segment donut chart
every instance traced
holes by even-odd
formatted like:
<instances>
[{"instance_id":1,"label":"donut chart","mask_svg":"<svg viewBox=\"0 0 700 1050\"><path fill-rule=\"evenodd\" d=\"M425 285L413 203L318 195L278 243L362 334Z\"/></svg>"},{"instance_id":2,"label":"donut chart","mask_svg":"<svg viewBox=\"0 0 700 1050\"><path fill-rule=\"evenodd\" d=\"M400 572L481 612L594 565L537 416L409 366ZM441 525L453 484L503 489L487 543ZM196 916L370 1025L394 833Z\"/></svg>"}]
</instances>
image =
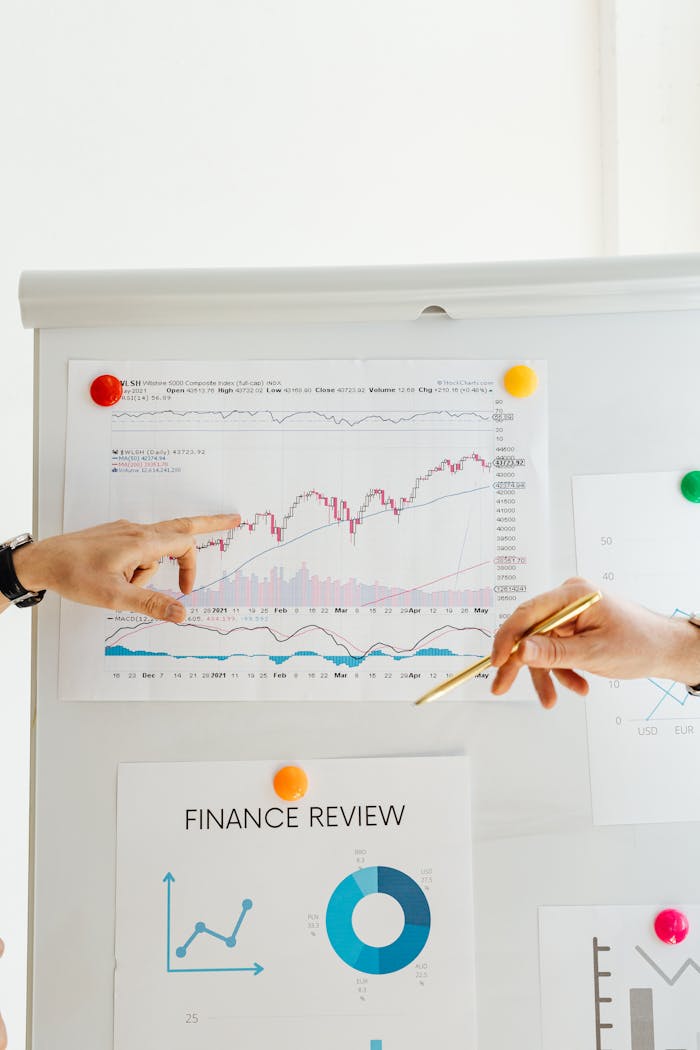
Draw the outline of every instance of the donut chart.
<instances>
[{"instance_id":1,"label":"donut chart","mask_svg":"<svg viewBox=\"0 0 700 1050\"><path fill-rule=\"evenodd\" d=\"M431 919L428 901L421 887L407 874L397 869L381 866L376 866L358 870L341 881L331 895L326 912L326 930L331 946L342 961L355 970L368 974L389 974L404 968L414 961L423 949L429 936ZM404 928L394 942L381 947L365 944L355 933L352 922L354 909L363 898L374 893L382 893L391 897L401 906L404 916Z\"/></svg>"}]
</instances>

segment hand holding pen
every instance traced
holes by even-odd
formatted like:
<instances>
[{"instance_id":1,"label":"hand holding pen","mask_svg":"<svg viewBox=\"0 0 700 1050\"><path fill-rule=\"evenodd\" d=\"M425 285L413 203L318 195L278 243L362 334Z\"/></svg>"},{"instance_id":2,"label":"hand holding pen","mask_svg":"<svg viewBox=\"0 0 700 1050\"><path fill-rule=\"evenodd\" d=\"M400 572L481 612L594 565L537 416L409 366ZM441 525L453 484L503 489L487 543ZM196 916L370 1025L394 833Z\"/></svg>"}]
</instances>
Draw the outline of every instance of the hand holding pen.
<instances>
[{"instance_id":1,"label":"hand holding pen","mask_svg":"<svg viewBox=\"0 0 700 1050\"><path fill-rule=\"evenodd\" d=\"M523 666L528 667L540 701L546 709L555 705L557 694L553 678L566 688L580 695L588 693L588 684L579 672L583 671L609 678L632 679L651 677L690 683L700 682L700 629L683 617L670 617L606 594L603 600L588 608L573 620L544 636L528 636L512 653L512 647L527 634L533 623L594 590L590 581L573 577L558 587L523 604L508 618L495 635L491 657L492 666L498 669L491 686L494 695L502 695L509 690Z\"/></svg>"},{"instance_id":2,"label":"hand holding pen","mask_svg":"<svg viewBox=\"0 0 700 1050\"><path fill-rule=\"evenodd\" d=\"M554 680L580 696L588 693L588 683L579 672L584 671L610 678L631 679L647 677L668 678L683 682L700 682L700 630L684 618L672 618L608 595L601 601L593 585L585 579L571 578L556 588L524 603L506 620L495 636L491 655L442 684L418 702L427 702L489 666L497 669L491 688L494 695L503 695L510 689L522 667L528 667L540 701L545 708L552 708L557 698ZM543 627L551 617L565 616L555 627Z\"/></svg>"},{"instance_id":3,"label":"hand holding pen","mask_svg":"<svg viewBox=\"0 0 700 1050\"><path fill-rule=\"evenodd\" d=\"M509 656L514 656L523 640L532 635L552 632L568 624L601 599L601 592L595 591L574 599L564 607L552 612L547 616L524 629L516 636L509 649ZM416 701L416 706L431 702L492 666L492 654L482 658L462 671L434 687Z\"/></svg>"}]
</instances>

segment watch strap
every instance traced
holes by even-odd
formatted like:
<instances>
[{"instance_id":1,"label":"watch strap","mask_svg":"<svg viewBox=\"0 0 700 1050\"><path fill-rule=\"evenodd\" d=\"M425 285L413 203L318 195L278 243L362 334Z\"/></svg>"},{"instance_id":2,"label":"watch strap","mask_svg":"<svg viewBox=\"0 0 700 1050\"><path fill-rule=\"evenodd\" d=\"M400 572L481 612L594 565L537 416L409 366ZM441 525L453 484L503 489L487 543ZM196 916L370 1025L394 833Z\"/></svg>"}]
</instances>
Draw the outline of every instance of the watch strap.
<instances>
[{"instance_id":1,"label":"watch strap","mask_svg":"<svg viewBox=\"0 0 700 1050\"><path fill-rule=\"evenodd\" d=\"M693 612L689 618L689 622L700 629L700 612ZM687 685L688 692L692 695L700 697L700 682L695 685Z\"/></svg>"},{"instance_id":2,"label":"watch strap","mask_svg":"<svg viewBox=\"0 0 700 1050\"><path fill-rule=\"evenodd\" d=\"M42 600L45 594L45 590L36 592L28 591L20 582L15 571L13 559L13 551L19 547L33 541L28 534L20 539L12 540L0 546L0 592L13 604L21 608L33 606Z\"/></svg>"}]
</instances>

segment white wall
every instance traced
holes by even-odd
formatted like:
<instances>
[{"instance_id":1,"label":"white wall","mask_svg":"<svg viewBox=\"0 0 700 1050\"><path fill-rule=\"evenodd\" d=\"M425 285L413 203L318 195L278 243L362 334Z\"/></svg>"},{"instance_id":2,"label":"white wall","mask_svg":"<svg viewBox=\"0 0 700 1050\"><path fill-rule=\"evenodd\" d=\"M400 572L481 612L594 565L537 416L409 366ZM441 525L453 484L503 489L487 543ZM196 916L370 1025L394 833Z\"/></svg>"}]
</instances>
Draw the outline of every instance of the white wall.
<instances>
[{"instance_id":1,"label":"white wall","mask_svg":"<svg viewBox=\"0 0 700 1050\"><path fill-rule=\"evenodd\" d=\"M695 0L601 0L603 14L601 34L605 159L604 185L605 205L604 240L609 251L628 254L700 250L700 4Z\"/></svg>"},{"instance_id":2,"label":"white wall","mask_svg":"<svg viewBox=\"0 0 700 1050\"><path fill-rule=\"evenodd\" d=\"M20 328L16 299L16 278L22 268L275 265L441 261L597 254L603 246L597 2L588 0L357 0L351 7L328 0L174 0L62 0L5 0L0 86L4 157L0 203L0 444L2 454L0 537L24 531L31 522L31 335ZM15 1047L23 1045L23 1014L28 714L28 617L11 609L0 623L0 931L9 945L0 969L0 1000Z\"/></svg>"}]
</instances>

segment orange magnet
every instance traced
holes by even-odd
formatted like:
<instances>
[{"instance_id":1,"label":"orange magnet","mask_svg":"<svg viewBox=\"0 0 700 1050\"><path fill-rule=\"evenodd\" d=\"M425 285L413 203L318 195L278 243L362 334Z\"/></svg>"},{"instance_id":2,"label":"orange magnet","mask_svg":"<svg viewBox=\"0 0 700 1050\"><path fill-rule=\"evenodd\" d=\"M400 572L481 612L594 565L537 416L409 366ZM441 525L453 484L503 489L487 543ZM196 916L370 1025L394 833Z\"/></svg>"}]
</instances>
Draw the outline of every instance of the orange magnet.
<instances>
[{"instance_id":1,"label":"orange magnet","mask_svg":"<svg viewBox=\"0 0 700 1050\"><path fill-rule=\"evenodd\" d=\"M121 382L116 376L108 374L104 374L97 377L92 383L90 387L90 394L94 402L101 407L109 407L114 405L121 399L123 392L123 387Z\"/></svg>"},{"instance_id":2,"label":"orange magnet","mask_svg":"<svg viewBox=\"0 0 700 1050\"><path fill-rule=\"evenodd\" d=\"M282 768L275 774L273 784L276 794L282 799L289 802L298 800L306 794L308 787L308 777L305 771L297 766L290 765Z\"/></svg>"},{"instance_id":3,"label":"orange magnet","mask_svg":"<svg viewBox=\"0 0 700 1050\"><path fill-rule=\"evenodd\" d=\"M538 389L539 381L536 371L527 365L517 365L512 367L506 372L503 380L506 391L512 396L520 398L525 398L531 396Z\"/></svg>"}]
</instances>

